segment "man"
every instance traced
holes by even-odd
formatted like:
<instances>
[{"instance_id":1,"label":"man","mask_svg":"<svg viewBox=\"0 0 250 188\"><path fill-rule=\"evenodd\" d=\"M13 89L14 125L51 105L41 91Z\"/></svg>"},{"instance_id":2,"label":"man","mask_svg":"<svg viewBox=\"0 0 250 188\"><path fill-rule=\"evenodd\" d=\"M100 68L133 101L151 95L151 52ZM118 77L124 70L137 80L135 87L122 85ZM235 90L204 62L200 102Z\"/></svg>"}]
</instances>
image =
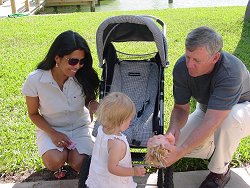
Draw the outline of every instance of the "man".
<instances>
[{"instance_id":1,"label":"man","mask_svg":"<svg viewBox=\"0 0 250 188\"><path fill-rule=\"evenodd\" d=\"M212 29L207 27L199 27L190 32L187 36L185 44L186 48L186 53L176 62L173 72L173 91L175 103L172 111L168 133L172 133L175 137L176 141L176 148L166 156L167 167L184 157L211 158L208 167L210 173L202 183L199 188L211 188L224 187L230 178L230 170L229 165L233 155L237 148L242 138L250 135L250 100L250 78L249 73L244 64L236 57L226 52L222 51L223 41L221 35L216 32ZM190 106L189 102L192 96L197 102L196 110L189 116Z\"/></svg>"}]
</instances>

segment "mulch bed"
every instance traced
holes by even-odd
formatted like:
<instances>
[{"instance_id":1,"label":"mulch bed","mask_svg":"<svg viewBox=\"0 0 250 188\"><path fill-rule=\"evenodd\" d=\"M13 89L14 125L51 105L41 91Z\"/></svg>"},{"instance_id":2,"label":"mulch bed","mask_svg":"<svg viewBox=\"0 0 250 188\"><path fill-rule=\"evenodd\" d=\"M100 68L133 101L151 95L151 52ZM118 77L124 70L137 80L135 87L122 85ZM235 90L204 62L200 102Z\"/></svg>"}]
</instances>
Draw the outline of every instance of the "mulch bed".
<instances>
[{"instance_id":1,"label":"mulch bed","mask_svg":"<svg viewBox=\"0 0 250 188\"><path fill-rule=\"evenodd\" d=\"M24 182L28 182L47 181L51 181L56 180L56 179L53 174L53 172L49 171L49 170L45 168L38 172L32 171L25 171L21 173L12 173L0 174L0 183L11 183ZM67 171L67 173L65 177L61 179L78 179L78 174L69 166L65 166L65 168Z\"/></svg>"}]
</instances>

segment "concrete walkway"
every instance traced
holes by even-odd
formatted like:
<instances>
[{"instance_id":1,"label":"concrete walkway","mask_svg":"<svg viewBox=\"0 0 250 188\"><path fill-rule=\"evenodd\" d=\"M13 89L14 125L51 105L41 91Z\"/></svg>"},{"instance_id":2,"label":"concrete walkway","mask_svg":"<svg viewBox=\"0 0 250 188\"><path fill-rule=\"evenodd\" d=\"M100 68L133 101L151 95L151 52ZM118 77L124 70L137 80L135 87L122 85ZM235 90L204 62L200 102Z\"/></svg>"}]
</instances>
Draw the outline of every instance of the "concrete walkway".
<instances>
[{"instance_id":1,"label":"concrete walkway","mask_svg":"<svg viewBox=\"0 0 250 188\"><path fill-rule=\"evenodd\" d=\"M17 13L28 14L26 15L31 14L29 15L35 14L36 11L40 10L43 6L45 2L45 0L40 0L39 3L39 7L33 0L29 0L29 11L27 10L25 10L25 5L24 0L15 0L16 9ZM7 17L7 16L12 14L11 4L10 0L4 0L2 5L0 5L0 18L2 18Z\"/></svg>"},{"instance_id":2,"label":"concrete walkway","mask_svg":"<svg viewBox=\"0 0 250 188\"><path fill-rule=\"evenodd\" d=\"M0 188L78 188L78 180L75 179L73 180L48 181L40 182L34 182L16 183L0 184ZM205 178L208 175L209 171L192 171L188 172L182 172L174 173L174 187L177 188L198 188L201 183ZM250 188L250 167L246 168L236 168L232 169L232 174L231 179L225 187L226 188ZM142 178L135 178L135 181L139 183L138 184L137 188L156 188L157 174L150 174L152 175ZM142 184L147 184L147 186L146 186Z\"/></svg>"}]
</instances>

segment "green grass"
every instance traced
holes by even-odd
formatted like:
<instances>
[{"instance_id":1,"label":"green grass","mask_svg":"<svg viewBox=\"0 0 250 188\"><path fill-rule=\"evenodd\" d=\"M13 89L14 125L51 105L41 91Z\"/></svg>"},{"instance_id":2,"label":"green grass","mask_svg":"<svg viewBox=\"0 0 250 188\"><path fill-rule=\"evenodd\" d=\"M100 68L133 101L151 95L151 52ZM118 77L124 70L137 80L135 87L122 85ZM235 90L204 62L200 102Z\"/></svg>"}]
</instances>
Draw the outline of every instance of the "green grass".
<instances>
[{"instance_id":1,"label":"green grass","mask_svg":"<svg viewBox=\"0 0 250 188\"><path fill-rule=\"evenodd\" d=\"M12 18L0 19L0 25L1 29L0 36L1 41L0 46L0 142L0 173L11 172L19 172L32 169L39 170L43 167L41 160L37 152L37 147L35 141L35 125L32 124L28 117L24 98L21 93L21 87L28 74L35 68L38 62L42 60L49 47L56 36L60 33L66 30L71 29L80 33L88 42L92 51L95 67L100 75L101 71L97 66L97 58L95 38L96 31L101 22L110 16L126 14L138 14L142 15L146 14L155 16L163 20L167 27L167 38L169 49L168 55L169 55L170 66L165 73L165 124L168 125L171 108L173 104L172 89L172 77L171 73L175 62L184 53L184 41L187 33L198 26L205 25L212 27L222 34L224 41L224 50L235 54L245 62L248 67L250 66L250 39L249 34L250 28L250 23L243 22L245 7L222 7L220 8L201 8L179 9L154 10L125 12L83 13L76 13L64 15L31 16L19 18ZM242 141L234 157L232 165L239 167L244 164L250 163L250 136ZM187 159L179 161L175 166L177 170L201 169L205 169L207 161L199 161L192 159ZM147 50L145 46L141 46L141 50Z\"/></svg>"}]
</instances>

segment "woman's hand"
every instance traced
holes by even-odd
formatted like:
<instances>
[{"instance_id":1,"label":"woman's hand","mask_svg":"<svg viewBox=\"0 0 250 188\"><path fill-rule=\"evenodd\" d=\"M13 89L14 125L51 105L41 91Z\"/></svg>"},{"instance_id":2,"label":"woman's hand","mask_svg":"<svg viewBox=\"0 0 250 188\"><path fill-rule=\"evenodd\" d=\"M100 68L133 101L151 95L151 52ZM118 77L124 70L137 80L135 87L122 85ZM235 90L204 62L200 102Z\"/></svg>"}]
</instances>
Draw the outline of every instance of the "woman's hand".
<instances>
[{"instance_id":1,"label":"woman's hand","mask_svg":"<svg viewBox=\"0 0 250 188\"><path fill-rule=\"evenodd\" d=\"M56 131L52 134L54 135L50 135L51 138L53 143L58 147L67 147L71 144L71 140L64 134L60 132Z\"/></svg>"},{"instance_id":2,"label":"woman's hand","mask_svg":"<svg viewBox=\"0 0 250 188\"><path fill-rule=\"evenodd\" d=\"M96 111L99 105L99 103L95 100L91 100L88 104L87 108L89 109L89 110L91 121L93 121L93 115Z\"/></svg>"}]
</instances>

